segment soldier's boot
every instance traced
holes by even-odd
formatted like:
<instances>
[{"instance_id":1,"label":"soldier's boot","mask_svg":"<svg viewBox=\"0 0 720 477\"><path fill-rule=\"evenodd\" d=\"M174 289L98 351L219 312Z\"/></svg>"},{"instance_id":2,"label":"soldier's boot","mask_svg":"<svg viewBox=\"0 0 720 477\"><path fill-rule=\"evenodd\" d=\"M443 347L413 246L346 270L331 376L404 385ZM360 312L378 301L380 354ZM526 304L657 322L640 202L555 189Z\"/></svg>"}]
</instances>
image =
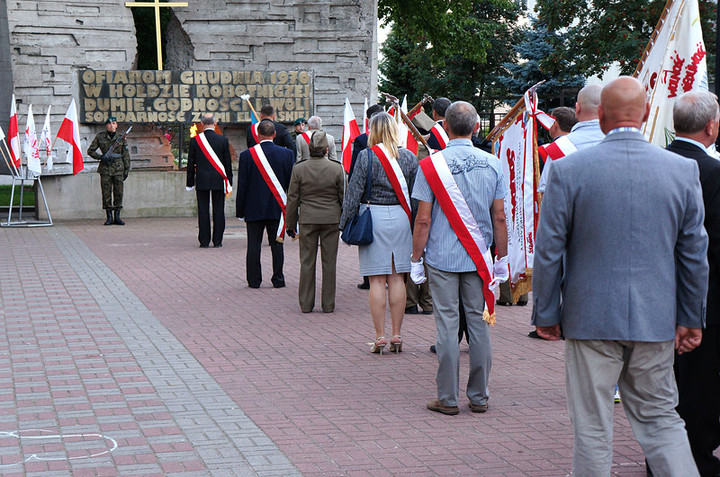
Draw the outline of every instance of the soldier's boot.
<instances>
[{"instance_id":1,"label":"soldier's boot","mask_svg":"<svg viewBox=\"0 0 720 477\"><path fill-rule=\"evenodd\" d=\"M106 209L106 220L104 224L105 226L112 225L113 223L113 218L112 211L108 209L107 211Z\"/></svg>"},{"instance_id":2,"label":"soldier's boot","mask_svg":"<svg viewBox=\"0 0 720 477\"><path fill-rule=\"evenodd\" d=\"M114 213L114 223L118 225L125 225L125 222L120 218L121 212L120 210L115 210Z\"/></svg>"}]
</instances>

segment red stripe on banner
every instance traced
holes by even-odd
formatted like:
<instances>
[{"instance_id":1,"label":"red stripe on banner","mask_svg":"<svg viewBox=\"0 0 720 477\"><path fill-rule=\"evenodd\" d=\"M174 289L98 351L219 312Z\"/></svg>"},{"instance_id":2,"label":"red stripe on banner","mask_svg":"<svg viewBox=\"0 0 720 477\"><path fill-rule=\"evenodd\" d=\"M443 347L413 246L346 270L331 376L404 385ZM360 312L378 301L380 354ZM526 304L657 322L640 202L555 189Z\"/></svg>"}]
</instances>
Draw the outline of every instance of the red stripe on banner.
<instances>
[{"instance_id":1,"label":"red stripe on banner","mask_svg":"<svg viewBox=\"0 0 720 477\"><path fill-rule=\"evenodd\" d=\"M256 123L251 125L251 132L256 143L259 144L259 139L257 131L258 125L260 123Z\"/></svg>"},{"instance_id":2,"label":"red stripe on banner","mask_svg":"<svg viewBox=\"0 0 720 477\"><path fill-rule=\"evenodd\" d=\"M307 132L303 132L301 135L304 140L305 140L308 145L310 144L311 137Z\"/></svg>"},{"instance_id":3,"label":"red stripe on banner","mask_svg":"<svg viewBox=\"0 0 720 477\"><path fill-rule=\"evenodd\" d=\"M255 149L262 146L259 144L249 149L250 153L253 159L256 166L260 172L263 178L277 202L281 209L283 218L284 220L286 216L286 206L283 202L281 197L272 180L265 169ZM283 229L280 233L280 237L284 237L285 230L283 226Z\"/></svg>"},{"instance_id":4,"label":"red stripe on banner","mask_svg":"<svg viewBox=\"0 0 720 477\"><path fill-rule=\"evenodd\" d=\"M440 206L453 230L476 266L477 272L481 277L483 284L482 291L490 316L494 315L495 297L489 286L492 279L482 254L467 228L463 222L455 206L446 190L432 161L431 156L421 160L419 164Z\"/></svg>"},{"instance_id":5,"label":"red stripe on banner","mask_svg":"<svg viewBox=\"0 0 720 477\"><path fill-rule=\"evenodd\" d=\"M447 147L447 143L445 139L442 135L436 128L441 128L443 127L436 124L431 130L431 134L433 135L440 145L442 150L443 149Z\"/></svg>"},{"instance_id":6,"label":"red stripe on banner","mask_svg":"<svg viewBox=\"0 0 720 477\"><path fill-rule=\"evenodd\" d=\"M227 195L230 191L228 187L229 183L226 173L215 161L212 157L210 152L206 149L203 143L199 138L200 134L198 134L195 139L201 150L208 161L216 171L220 174L223 179L224 183L224 191Z\"/></svg>"},{"instance_id":7,"label":"red stripe on banner","mask_svg":"<svg viewBox=\"0 0 720 477\"><path fill-rule=\"evenodd\" d=\"M395 173L395 171L390 163L383 150L377 145L370 148L378 157L382 166L400 202L400 204L407 215L410 222L412 225L412 213L404 194L398 178Z\"/></svg>"}]
</instances>

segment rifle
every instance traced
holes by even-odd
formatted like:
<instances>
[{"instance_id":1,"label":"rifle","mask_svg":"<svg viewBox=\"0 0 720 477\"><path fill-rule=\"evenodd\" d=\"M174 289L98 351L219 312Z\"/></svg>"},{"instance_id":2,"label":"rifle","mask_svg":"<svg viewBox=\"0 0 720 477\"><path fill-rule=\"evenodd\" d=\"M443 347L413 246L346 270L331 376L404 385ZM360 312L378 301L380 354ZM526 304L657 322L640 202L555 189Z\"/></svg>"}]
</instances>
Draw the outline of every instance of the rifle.
<instances>
[{"instance_id":1,"label":"rifle","mask_svg":"<svg viewBox=\"0 0 720 477\"><path fill-rule=\"evenodd\" d=\"M120 142L126 138L132 129L131 125L122 136L115 139L106 153L102 155L100 160L105 163L112 164L117 159L121 158L123 156L120 154L113 153L114 150Z\"/></svg>"}]
</instances>

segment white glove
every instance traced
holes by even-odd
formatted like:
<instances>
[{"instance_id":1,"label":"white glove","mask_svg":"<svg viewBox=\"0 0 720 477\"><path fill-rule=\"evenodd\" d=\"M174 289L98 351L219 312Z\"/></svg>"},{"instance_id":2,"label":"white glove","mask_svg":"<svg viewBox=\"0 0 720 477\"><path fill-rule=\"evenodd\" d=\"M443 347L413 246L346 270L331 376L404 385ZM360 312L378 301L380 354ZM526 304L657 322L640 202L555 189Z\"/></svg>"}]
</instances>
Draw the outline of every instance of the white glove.
<instances>
[{"instance_id":1,"label":"white glove","mask_svg":"<svg viewBox=\"0 0 720 477\"><path fill-rule=\"evenodd\" d=\"M186 191L192 191L194 188L195 187L186 187Z\"/></svg>"},{"instance_id":2,"label":"white glove","mask_svg":"<svg viewBox=\"0 0 720 477\"><path fill-rule=\"evenodd\" d=\"M506 256L499 258L496 255L493 268L495 279L498 283L506 282L510 278L510 273L507 255Z\"/></svg>"},{"instance_id":3,"label":"white glove","mask_svg":"<svg viewBox=\"0 0 720 477\"><path fill-rule=\"evenodd\" d=\"M410 277L413 282L417 285L424 283L427 279L425 275L425 272L423 264L423 260L421 257L419 261L415 262L411 260L411 268Z\"/></svg>"}]
</instances>

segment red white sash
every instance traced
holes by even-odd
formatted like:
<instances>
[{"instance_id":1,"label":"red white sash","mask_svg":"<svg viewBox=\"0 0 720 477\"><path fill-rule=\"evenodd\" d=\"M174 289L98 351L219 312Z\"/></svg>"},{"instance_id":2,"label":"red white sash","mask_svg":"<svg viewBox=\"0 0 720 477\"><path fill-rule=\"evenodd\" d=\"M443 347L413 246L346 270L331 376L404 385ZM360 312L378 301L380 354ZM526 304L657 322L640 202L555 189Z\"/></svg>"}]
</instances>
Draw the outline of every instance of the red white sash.
<instances>
[{"instance_id":1,"label":"red white sash","mask_svg":"<svg viewBox=\"0 0 720 477\"><path fill-rule=\"evenodd\" d=\"M412 222L412 215L410 201L410 196L407 183L397 160L391 161L386 147L382 144L378 144L370 148L377 156L398 198L403 209L406 213L411 224Z\"/></svg>"},{"instance_id":2,"label":"red white sash","mask_svg":"<svg viewBox=\"0 0 720 477\"><path fill-rule=\"evenodd\" d=\"M287 200L286 193L269 163L260 144L258 144L250 149L250 153L257 167L266 183L281 209L281 215L276 237L280 238L284 237L285 229L286 206Z\"/></svg>"},{"instance_id":3,"label":"red white sash","mask_svg":"<svg viewBox=\"0 0 720 477\"><path fill-rule=\"evenodd\" d=\"M495 298L492 288L495 284L493 278L493 265L491 253L484 240L483 235L453 176L441 151L422 160L419 164L427 181L450 225L465 249L473 261L482 280L482 291L489 316L486 320L494 324L494 314Z\"/></svg>"},{"instance_id":4,"label":"red white sash","mask_svg":"<svg viewBox=\"0 0 720 477\"><path fill-rule=\"evenodd\" d=\"M220 174L224 182L224 190L225 194L230 194L232 191L232 186L229 181L224 166L208 142L204 132L195 135L197 143L206 158L217 172Z\"/></svg>"},{"instance_id":5,"label":"red white sash","mask_svg":"<svg viewBox=\"0 0 720 477\"><path fill-rule=\"evenodd\" d=\"M538 153L544 162L549 158L552 160L556 160L577 151L577 147L565 136L561 136L551 143L550 144L538 147Z\"/></svg>"},{"instance_id":6,"label":"red white sash","mask_svg":"<svg viewBox=\"0 0 720 477\"><path fill-rule=\"evenodd\" d=\"M303 133L299 135L303 138L308 145L309 146L312 136L312 135L307 132L303 132Z\"/></svg>"},{"instance_id":7,"label":"red white sash","mask_svg":"<svg viewBox=\"0 0 720 477\"><path fill-rule=\"evenodd\" d=\"M260 141L258 135L257 131L259 122L251 125L250 130L255 142L259 144Z\"/></svg>"},{"instance_id":8,"label":"red white sash","mask_svg":"<svg viewBox=\"0 0 720 477\"><path fill-rule=\"evenodd\" d=\"M433 135L440 145L441 149L446 148L449 141L449 137L443 127L440 123L436 123L433 127L430 132Z\"/></svg>"}]
</instances>

